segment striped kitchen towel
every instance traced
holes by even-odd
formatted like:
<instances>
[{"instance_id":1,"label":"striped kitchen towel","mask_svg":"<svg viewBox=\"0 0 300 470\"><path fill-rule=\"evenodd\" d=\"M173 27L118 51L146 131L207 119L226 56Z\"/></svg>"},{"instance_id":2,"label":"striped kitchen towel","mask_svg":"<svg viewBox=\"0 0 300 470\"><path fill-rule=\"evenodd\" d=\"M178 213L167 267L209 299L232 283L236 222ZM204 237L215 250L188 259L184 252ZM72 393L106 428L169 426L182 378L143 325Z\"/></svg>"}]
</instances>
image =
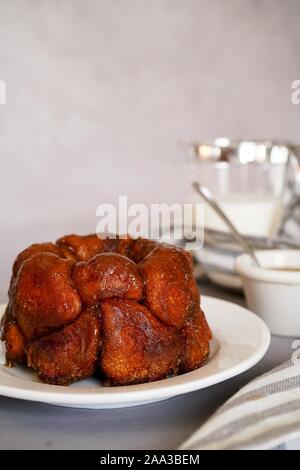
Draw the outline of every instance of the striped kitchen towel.
<instances>
[{"instance_id":1,"label":"striped kitchen towel","mask_svg":"<svg viewBox=\"0 0 300 470\"><path fill-rule=\"evenodd\" d=\"M197 431L180 447L185 450L205 450L216 449L220 450L249 449L300 449L300 360L297 356L252 381L244 387L230 399Z\"/></svg>"}]
</instances>

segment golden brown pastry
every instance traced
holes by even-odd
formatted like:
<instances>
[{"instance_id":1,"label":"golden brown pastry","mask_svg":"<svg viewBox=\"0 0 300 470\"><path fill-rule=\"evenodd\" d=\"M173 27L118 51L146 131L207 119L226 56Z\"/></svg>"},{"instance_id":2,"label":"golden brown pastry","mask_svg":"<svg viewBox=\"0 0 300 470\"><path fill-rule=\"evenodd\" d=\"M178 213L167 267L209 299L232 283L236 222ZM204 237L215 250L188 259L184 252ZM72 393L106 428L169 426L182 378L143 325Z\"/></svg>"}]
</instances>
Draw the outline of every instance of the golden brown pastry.
<instances>
[{"instance_id":1,"label":"golden brown pastry","mask_svg":"<svg viewBox=\"0 0 300 470\"><path fill-rule=\"evenodd\" d=\"M71 234L63 237L57 240L56 245L63 249L68 249L77 259L82 261L87 260L98 254L106 252L115 252L127 256L134 241L131 237L127 236L124 238L117 237L113 238L104 237L100 237L96 234L92 234L83 236Z\"/></svg>"},{"instance_id":2,"label":"golden brown pastry","mask_svg":"<svg viewBox=\"0 0 300 470\"><path fill-rule=\"evenodd\" d=\"M72 261L61 258L54 254L48 252L46 253L37 253L23 262L20 268L11 288L11 304L12 312L18 323L24 335L28 339L45 334L75 319L81 313L81 301L78 292L74 289L71 277L71 271L74 265Z\"/></svg>"},{"instance_id":3,"label":"golden brown pastry","mask_svg":"<svg viewBox=\"0 0 300 470\"><path fill-rule=\"evenodd\" d=\"M98 305L99 301L109 298L125 298L137 300L141 300L143 293L143 282L141 278L136 264L127 257L114 253L103 253L93 257L89 261L77 263L73 271L73 280L84 304L88 306Z\"/></svg>"},{"instance_id":4,"label":"golden brown pastry","mask_svg":"<svg viewBox=\"0 0 300 470\"><path fill-rule=\"evenodd\" d=\"M208 358L210 350L209 345L212 335L204 314L198 305L181 331L183 346L183 350L180 363L180 373L183 373L191 371L201 366Z\"/></svg>"},{"instance_id":5,"label":"golden brown pastry","mask_svg":"<svg viewBox=\"0 0 300 470\"><path fill-rule=\"evenodd\" d=\"M47 252L55 254L59 256L63 256L61 251L57 246L52 243L36 243L38 244L33 244L31 245L20 253L17 257L13 265L13 266L12 270L14 278L16 276L19 269L19 268L25 260L38 253L43 253Z\"/></svg>"},{"instance_id":6,"label":"golden brown pastry","mask_svg":"<svg viewBox=\"0 0 300 470\"><path fill-rule=\"evenodd\" d=\"M75 321L69 325L59 330L29 342L26 348L27 360L28 366L34 368L37 372L40 379L47 383L62 385L67 385L75 381L89 376L93 374L101 342L100 337L100 321L99 312L92 309L85 309Z\"/></svg>"},{"instance_id":7,"label":"golden brown pastry","mask_svg":"<svg viewBox=\"0 0 300 470\"><path fill-rule=\"evenodd\" d=\"M73 234L62 237L56 241L57 246L65 250L66 249L73 253L74 257L78 260L87 260L96 255L102 252L104 247L105 241L104 239L100 239L96 234L87 235L83 236Z\"/></svg>"},{"instance_id":8,"label":"golden brown pastry","mask_svg":"<svg viewBox=\"0 0 300 470\"><path fill-rule=\"evenodd\" d=\"M148 255L151 251L158 246L159 246L159 243L153 240L150 240L142 238L138 238L131 246L130 252L128 256L135 262L138 263Z\"/></svg>"},{"instance_id":9,"label":"golden brown pastry","mask_svg":"<svg viewBox=\"0 0 300 470\"><path fill-rule=\"evenodd\" d=\"M2 340L5 340L6 344L6 357L8 365L14 365L14 363L26 363L25 345L26 343L25 338L15 319L14 320L11 314L8 306L1 321L2 335Z\"/></svg>"},{"instance_id":10,"label":"golden brown pastry","mask_svg":"<svg viewBox=\"0 0 300 470\"><path fill-rule=\"evenodd\" d=\"M194 280L189 261L182 249L171 246L162 245L154 249L139 265L140 271L145 284L145 304L150 310L154 314L167 325L179 328L183 327L194 307L195 301L195 295Z\"/></svg>"},{"instance_id":11,"label":"golden brown pastry","mask_svg":"<svg viewBox=\"0 0 300 470\"><path fill-rule=\"evenodd\" d=\"M34 244L19 254L15 261L9 290L9 304L1 324L2 336L6 344L7 361L23 363L36 370L40 379L47 383L65 385L93 374L96 367L100 369L102 376L114 384L132 384L161 379L171 374L184 373L199 367L208 357L211 334L203 313L200 309L200 296L193 275L191 256L180 248L144 239L135 240L128 236L105 238L94 235L68 235L53 243Z\"/></svg>"},{"instance_id":12,"label":"golden brown pastry","mask_svg":"<svg viewBox=\"0 0 300 470\"><path fill-rule=\"evenodd\" d=\"M132 259L130 254L132 249L136 242L136 241L127 235L125 237L125 235L121 237L119 236L113 239L107 239L104 249L105 252L114 252L124 256L126 256Z\"/></svg>"},{"instance_id":13,"label":"golden brown pastry","mask_svg":"<svg viewBox=\"0 0 300 470\"><path fill-rule=\"evenodd\" d=\"M123 300L112 299L101 302L102 317L102 327L103 343L100 354L100 368L113 384L131 384L157 380L177 371L182 347L178 331L167 326L154 317L146 307L132 300Z\"/></svg>"}]
</instances>

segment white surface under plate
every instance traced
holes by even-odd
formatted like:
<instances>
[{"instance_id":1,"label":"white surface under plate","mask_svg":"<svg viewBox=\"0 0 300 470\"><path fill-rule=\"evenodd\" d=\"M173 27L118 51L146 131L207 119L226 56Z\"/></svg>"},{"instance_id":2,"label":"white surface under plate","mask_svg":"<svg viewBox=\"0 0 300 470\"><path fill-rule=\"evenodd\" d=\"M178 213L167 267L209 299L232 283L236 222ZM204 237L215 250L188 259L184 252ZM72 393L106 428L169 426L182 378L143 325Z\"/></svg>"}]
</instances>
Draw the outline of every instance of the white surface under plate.
<instances>
[{"instance_id":1,"label":"white surface under plate","mask_svg":"<svg viewBox=\"0 0 300 470\"><path fill-rule=\"evenodd\" d=\"M128 386L105 387L95 378L83 380L67 387L43 384L39 382L34 372L24 367L18 366L10 369L3 364L0 365L0 395L26 400L70 407L102 409L135 406L167 399L182 394L196 390L205 388L240 374L254 365L262 358L268 348L270 340L270 334L267 327L261 319L249 311L237 305L218 299L202 296L202 306L214 335L211 345L211 354L206 364L194 371L178 376L154 382ZM6 307L2 304L0 318Z\"/></svg>"}]
</instances>

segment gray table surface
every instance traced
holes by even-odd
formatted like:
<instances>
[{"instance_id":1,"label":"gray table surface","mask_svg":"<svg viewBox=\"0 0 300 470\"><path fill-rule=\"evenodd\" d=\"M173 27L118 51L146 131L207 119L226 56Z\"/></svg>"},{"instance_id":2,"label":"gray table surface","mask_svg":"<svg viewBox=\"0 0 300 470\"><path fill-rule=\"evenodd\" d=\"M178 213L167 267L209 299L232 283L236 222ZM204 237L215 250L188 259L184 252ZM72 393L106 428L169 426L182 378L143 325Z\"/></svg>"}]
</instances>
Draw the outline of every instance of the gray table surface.
<instances>
[{"instance_id":1,"label":"gray table surface","mask_svg":"<svg viewBox=\"0 0 300 470\"><path fill-rule=\"evenodd\" d=\"M106 410L90 410L65 408L0 397L0 449L144 449L176 449L186 439L227 399L243 385L256 376L288 359L292 352L292 338L272 337L270 348L264 358L255 366L246 372L234 378L208 388L170 399L159 403L130 408ZM244 300L242 296L205 284L201 289L202 293L232 301L244 305Z\"/></svg>"}]
</instances>

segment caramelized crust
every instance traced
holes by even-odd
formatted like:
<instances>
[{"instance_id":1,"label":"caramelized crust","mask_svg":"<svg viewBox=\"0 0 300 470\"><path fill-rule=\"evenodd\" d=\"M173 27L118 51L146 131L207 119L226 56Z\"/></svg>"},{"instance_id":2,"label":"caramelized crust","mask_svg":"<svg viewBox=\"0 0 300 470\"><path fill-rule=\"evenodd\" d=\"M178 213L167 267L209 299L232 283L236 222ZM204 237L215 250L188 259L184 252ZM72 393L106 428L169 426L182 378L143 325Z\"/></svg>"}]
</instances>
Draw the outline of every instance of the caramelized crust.
<instances>
[{"instance_id":1,"label":"caramelized crust","mask_svg":"<svg viewBox=\"0 0 300 470\"><path fill-rule=\"evenodd\" d=\"M2 332L1 339L5 340L6 344L6 358L8 364L21 363L26 363L25 346L25 340L24 336L17 323L12 317L9 311L9 307L8 306L1 321L1 330Z\"/></svg>"},{"instance_id":2,"label":"caramelized crust","mask_svg":"<svg viewBox=\"0 0 300 470\"><path fill-rule=\"evenodd\" d=\"M83 302L87 306L97 305L100 300L114 297L117 298L125 298L137 300L141 300L143 293L143 282L139 274L138 269L135 263L124 256L118 254L108 253L105 253L94 256L91 260L85 262L81 262L76 265L73 271L73 280Z\"/></svg>"},{"instance_id":3,"label":"caramelized crust","mask_svg":"<svg viewBox=\"0 0 300 470\"><path fill-rule=\"evenodd\" d=\"M106 242L104 250L106 252L114 252L127 257L131 258L131 250L135 243L135 240L128 236L124 237L126 238L121 237L123 238L118 237L114 239L106 239Z\"/></svg>"},{"instance_id":4,"label":"caramelized crust","mask_svg":"<svg viewBox=\"0 0 300 470\"><path fill-rule=\"evenodd\" d=\"M108 238L105 234L101 235L94 234L82 236L72 234L58 239L56 243L58 247L65 249L67 248L78 260L85 261L100 253L109 252L115 252L127 256L130 252L131 246L135 241L127 235L126 238Z\"/></svg>"},{"instance_id":5,"label":"caramelized crust","mask_svg":"<svg viewBox=\"0 0 300 470\"><path fill-rule=\"evenodd\" d=\"M163 245L153 250L139 265L140 272L145 284L145 305L161 320L168 325L178 328L183 327L194 307L195 303L196 287L188 258L181 249L175 247Z\"/></svg>"},{"instance_id":6,"label":"caramelized crust","mask_svg":"<svg viewBox=\"0 0 300 470\"><path fill-rule=\"evenodd\" d=\"M35 336L39 336L59 327L75 319L79 314L81 310L81 303L79 295L72 285L71 276L71 271L73 267L73 262L59 257L54 254L48 253L39 253L32 256L23 263L20 268L11 290L11 303L14 314L22 331L27 339L31 339Z\"/></svg>"},{"instance_id":7,"label":"caramelized crust","mask_svg":"<svg viewBox=\"0 0 300 470\"><path fill-rule=\"evenodd\" d=\"M87 260L96 255L102 252L105 244L105 239L101 239L95 234L82 236L73 234L67 235L61 238L56 241L57 246L66 249L66 248L73 253L77 260Z\"/></svg>"},{"instance_id":8,"label":"caramelized crust","mask_svg":"<svg viewBox=\"0 0 300 470\"><path fill-rule=\"evenodd\" d=\"M180 365L180 373L188 372L201 366L208 357L210 352L209 341L212 337L212 335L204 314L198 305L182 330L183 353L182 353Z\"/></svg>"},{"instance_id":9,"label":"caramelized crust","mask_svg":"<svg viewBox=\"0 0 300 470\"><path fill-rule=\"evenodd\" d=\"M59 330L37 339L29 343L26 349L28 366L36 369L40 379L46 383L60 385L66 385L83 378L88 377L93 374L97 357L101 342L100 339L100 320L98 312L91 309L85 309L78 318L71 324Z\"/></svg>"},{"instance_id":10,"label":"caramelized crust","mask_svg":"<svg viewBox=\"0 0 300 470\"><path fill-rule=\"evenodd\" d=\"M147 308L134 301L110 299L101 303L103 344L100 354L100 367L105 376L109 378L113 384L131 384L157 380L165 377L169 374L177 371L181 347L181 343L178 331L165 325L155 318Z\"/></svg>"},{"instance_id":11,"label":"caramelized crust","mask_svg":"<svg viewBox=\"0 0 300 470\"><path fill-rule=\"evenodd\" d=\"M138 263L143 259L155 248L159 246L158 242L155 241L142 238L137 238L139 239L135 240L131 247L130 252L128 256L135 262Z\"/></svg>"},{"instance_id":12,"label":"caramelized crust","mask_svg":"<svg viewBox=\"0 0 300 470\"><path fill-rule=\"evenodd\" d=\"M194 278L191 256L182 249L142 238L134 240L128 236L111 238L94 235L68 235L53 243L34 244L19 254L13 266L13 271L9 292L9 305L1 322L2 336L6 344L6 355L8 362L26 363L36 370L41 380L48 383L66 385L94 373L95 365L99 365L103 374L113 384L125 385L161 379L169 374L184 373L199 367L208 358L211 333L200 307L200 295ZM100 334L100 313L101 317L101 339Z\"/></svg>"},{"instance_id":13,"label":"caramelized crust","mask_svg":"<svg viewBox=\"0 0 300 470\"><path fill-rule=\"evenodd\" d=\"M60 250L57 246L52 243L48 242L50 243L41 243L33 244L31 245L20 253L17 257L13 265L12 272L13 272L13 276L14 278L17 274L20 267L23 262L32 256L38 253L46 253L46 252L55 254L59 256L63 256Z\"/></svg>"}]
</instances>

